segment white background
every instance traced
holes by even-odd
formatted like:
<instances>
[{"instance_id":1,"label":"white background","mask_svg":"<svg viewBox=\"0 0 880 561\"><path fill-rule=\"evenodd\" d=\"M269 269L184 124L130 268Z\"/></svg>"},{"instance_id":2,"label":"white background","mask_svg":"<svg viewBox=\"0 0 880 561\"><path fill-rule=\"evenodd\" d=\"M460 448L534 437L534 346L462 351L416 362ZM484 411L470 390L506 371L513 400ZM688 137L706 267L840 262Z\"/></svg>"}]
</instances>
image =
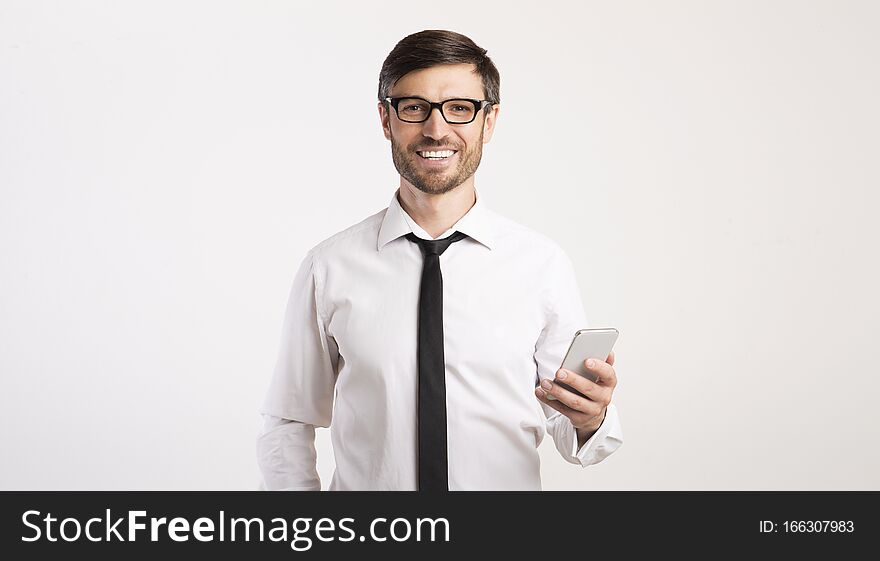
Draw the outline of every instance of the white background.
<instances>
[{"instance_id":1,"label":"white background","mask_svg":"<svg viewBox=\"0 0 880 561\"><path fill-rule=\"evenodd\" d=\"M877 365L878 207L880 4L871 1L547 2L237 2L1 2L0 19L0 489L256 489L259 477L254 453L260 406L274 363L287 294L300 260L311 246L386 206L399 181L375 109L379 66L399 38L422 29L453 29L485 46L502 74L502 107L495 138L487 146L475 184L493 209L556 239L574 260L589 322L619 327L617 402L627 442L602 464L583 470L561 460L548 438L541 446L545 489L880 489L880 384ZM319 470L326 488L333 468L328 430L318 430Z\"/></svg>"}]
</instances>

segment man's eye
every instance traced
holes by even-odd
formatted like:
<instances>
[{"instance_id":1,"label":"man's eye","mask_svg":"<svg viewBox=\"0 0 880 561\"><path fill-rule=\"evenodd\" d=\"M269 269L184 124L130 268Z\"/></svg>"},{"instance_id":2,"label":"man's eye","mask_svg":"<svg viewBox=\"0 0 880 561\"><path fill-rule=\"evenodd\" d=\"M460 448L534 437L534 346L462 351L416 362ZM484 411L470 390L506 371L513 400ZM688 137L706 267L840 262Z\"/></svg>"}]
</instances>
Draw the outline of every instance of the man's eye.
<instances>
[{"instance_id":1,"label":"man's eye","mask_svg":"<svg viewBox=\"0 0 880 561\"><path fill-rule=\"evenodd\" d=\"M418 111L423 109L423 107L419 105L408 105L410 106L405 106L403 109L406 111L411 112Z\"/></svg>"}]
</instances>

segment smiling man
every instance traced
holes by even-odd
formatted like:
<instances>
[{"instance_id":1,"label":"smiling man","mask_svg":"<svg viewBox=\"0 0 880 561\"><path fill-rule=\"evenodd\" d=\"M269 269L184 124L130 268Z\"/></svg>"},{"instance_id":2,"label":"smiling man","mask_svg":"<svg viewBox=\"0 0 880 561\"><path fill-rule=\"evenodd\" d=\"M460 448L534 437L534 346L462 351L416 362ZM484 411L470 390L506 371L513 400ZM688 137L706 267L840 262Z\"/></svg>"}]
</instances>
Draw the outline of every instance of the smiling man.
<instances>
[{"instance_id":1,"label":"smiling man","mask_svg":"<svg viewBox=\"0 0 880 561\"><path fill-rule=\"evenodd\" d=\"M564 460L584 467L601 461L622 444L622 434L612 395L617 382L613 355L588 367L597 377L595 384L559 368L574 332L587 326L571 261L554 241L490 210L474 185L483 145L491 140L500 111L499 73L485 51L468 38L455 32L431 30L413 34L400 41L386 58L379 75L379 118L401 180L388 207L314 246L302 261L287 302L278 357L262 410L264 425L256 445L265 490L320 490L314 442L315 427L330 427L336 466L330 490L540 490L539 444L548 432ZM563 380L586 397L579 396L554 383Z\"/></svg>"}]
</instances>

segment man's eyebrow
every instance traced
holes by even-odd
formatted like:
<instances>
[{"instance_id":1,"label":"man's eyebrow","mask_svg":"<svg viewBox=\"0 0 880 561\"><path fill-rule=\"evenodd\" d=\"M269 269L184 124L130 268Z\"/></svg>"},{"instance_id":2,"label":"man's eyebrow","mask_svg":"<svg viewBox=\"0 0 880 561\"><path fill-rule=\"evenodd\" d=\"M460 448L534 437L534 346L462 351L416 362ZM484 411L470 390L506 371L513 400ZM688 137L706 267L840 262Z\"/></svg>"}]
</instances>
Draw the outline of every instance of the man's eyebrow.
<instances>
[{"instance_id":1,"label":"man's eyebrow","mask_svg":"<svg viewBox=\"0 0 880 561\"><path fill-rule=\"evenodd\" d=\"M428 98L424 96L415 94L396 94L394 95L390 95L387 97L396 98L418 98L428 100ZM479 97L472 97L464 95L460 96L451 96L438 101L445 101L457 99L479 99Z\"/></svg>"}]
</instances>

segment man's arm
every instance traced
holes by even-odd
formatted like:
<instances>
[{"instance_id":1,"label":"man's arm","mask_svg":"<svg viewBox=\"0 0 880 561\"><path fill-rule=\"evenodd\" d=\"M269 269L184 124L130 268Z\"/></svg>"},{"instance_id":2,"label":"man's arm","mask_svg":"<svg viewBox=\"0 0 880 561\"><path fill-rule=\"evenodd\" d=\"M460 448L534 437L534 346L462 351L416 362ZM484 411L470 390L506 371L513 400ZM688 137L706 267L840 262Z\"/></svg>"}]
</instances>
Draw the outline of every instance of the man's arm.
<instances>
[{"instance_id":1,"label":"man's arm","mask_svg":"<svg viewBox=\"0 0 880 561\"><path fill-rule=\"evenodd\" d=\"M260 411L264 419L263 429L257 439L257 461L263 476L262 488L269 490L320 490L321 486L316 467L316 453L314 445L315 427L328 427L331 421L334 389L339 355L335 341L326 333L326 319L321 306L322 275L320 267L312 251L303 260L293 282L286 307L278 353L270 384Z\"/></svg>"},{"instance_id":2,"label":"man's arm","mask_svg":"<svg viewBox=\"0 0 880 561\"><path fill-rule=\"evenodd\" d=\"M537 368L536 387L543 379L554 380L568 346L576 331L588 327L573 266L566 254L560 248L547 267L547 282L543 299L545 303L545 326L537 342L534 356ZM553 439L558 452L568 462L584 467L600 462L622 445L623 436L616 408L612 403L607 406L604 418L599 426L579 434L569 418L545 403L538 400L547 418L546 429Z\"/></svg>"}]
</instances>

